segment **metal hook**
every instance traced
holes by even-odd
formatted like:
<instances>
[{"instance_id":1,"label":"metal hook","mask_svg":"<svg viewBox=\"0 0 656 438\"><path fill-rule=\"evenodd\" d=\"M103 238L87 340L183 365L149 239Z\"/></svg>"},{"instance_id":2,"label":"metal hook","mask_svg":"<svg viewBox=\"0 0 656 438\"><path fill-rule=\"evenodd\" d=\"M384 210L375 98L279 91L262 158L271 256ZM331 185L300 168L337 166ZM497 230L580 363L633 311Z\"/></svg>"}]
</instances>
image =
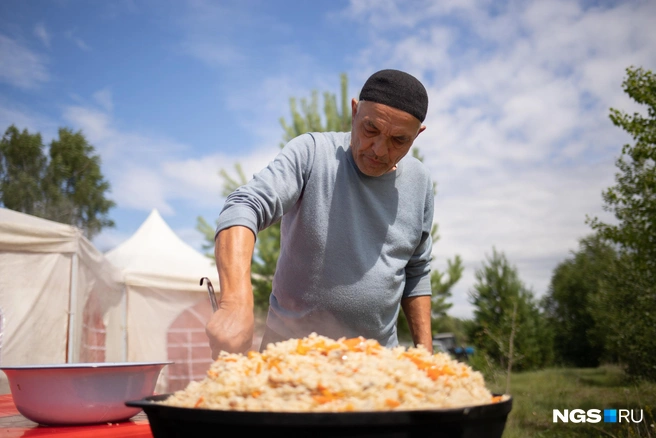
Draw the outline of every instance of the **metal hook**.
<instances>
[{"instance_id":1,"label":"metal hook","mask_svg":"<svg viewBox=\"0 0 656 438\"><path fill-rule=\"evenodd\" d=\"M214 312L218 311L218 305L217 300L211 281L206 277L202 277L200 280L200 284L202 287L203 283L203 280L207 280L207 287L210 301Z\"/></svg>"}]
</instances>

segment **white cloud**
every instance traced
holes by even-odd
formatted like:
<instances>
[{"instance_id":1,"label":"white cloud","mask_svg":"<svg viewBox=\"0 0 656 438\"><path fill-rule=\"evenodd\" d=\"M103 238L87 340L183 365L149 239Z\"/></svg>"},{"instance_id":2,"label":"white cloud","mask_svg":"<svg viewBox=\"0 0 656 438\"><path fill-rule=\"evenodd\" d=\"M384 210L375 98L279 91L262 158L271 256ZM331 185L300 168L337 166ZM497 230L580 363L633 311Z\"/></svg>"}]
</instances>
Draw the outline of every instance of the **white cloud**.
<instances>
[{"instance_id":1,"label":"white cloud","mask_svg":"<svg viewBox=\"0 0 656 438\"><path fill-rule=\"evenodd\" d=\"M97 249L103 253L108 251L114 248L132 236L127 233L120 232L114 229L105 228L97 235L93 237L92 242Z\"/></svg>"},{"instance_id":2,"label":"white cloud","mask_svg":"<svg viewBox=\"0 0 656 438\"><path fill-rule=\"evenodd\" d=\"M179 50L209 65L216 66L225 66L242 61L244 57L236 48L231 46L227 43L213 42L202 40L195 38L190 38L189 40L182 43L178 46Z\"/></svg>"},{"instance_id":3,"label":"white cloud","mask_svg":"<svg viewBox=\"0 0 656 438\"><path fill-rule=\"evenodd\" d=\"M223 154L217 154L188 159L167 161L162 163L161 168L163 176L169 183L169 193L172 198L185 199L200 208L212 208L217 206L217 200L222 199L223 180L219 175L217 169L225 169L230 174L236 177L235 164L239 163L247 180L251 179L253 175L265 167L275 156L278 151L275 147L262 150L256 150L249 153L237 156L230 156Z\"/></svg>"},{"instance_id":4,"label":"white cloud","mask_svg":"<svg viewBox=\"0 0 656 438\"><path fill-rule=\"evenodd\" d=\"M264 141L268 141L271 147L276 147L282 138L282 130L278 121L282 114L289 121L289 100L290 96L301 97L309 97L310 90L303 94L298 84L302 82L300 78L289 75L272 76L265 78L257 85L232 92L226 96L226 104L229 109L244 114L241 118L243 124ZM257 101L257 105L252 104Z\"/></svg>"},{"instance_id":5,"label":"white cloud","mask_svg":"<svg viewBox=\"0 0 656 438\"><path fill-rule=\"evenodd\" d=\"M108 138L116 136L110 126L111 121L108 115L100 111L82 106L70 106L64 109L63 118L67 121L72 123L82 129L87 138L92 144L99 143L103 144L108 141ZM103 156L111 158L116 154L113 150L105 145L103 152Z\"/></svg>"},{"instance_id":6,"label":"white cloud","mask_svg":"<svg viewBox=\"0 0 656 438\"><path fill-rule=\"evenodd\" d=\"M25 89L32 89L49 80L49 76L46 66L46 61L44 57L32 51L28 48L20 43L3 35L0 35L0 59L4 60L0 64L0 82L4 82L17 87Z\"/></svg>"},{"instance_id":7,"label":"white cloud","mask_svg":"<svg viewBox=\"0 0 656 438\"><path fill-rule=\"evenodd\" d=\"M64 33L65 37L75 44L76 46L82 50L87 51L91 51L91 47L81 38L75 35L75 31L73 30L69 30Z\"/></svg>"},{"instance_id":8,"label":"white cloud","mask_svg":"<svg viewBox=\"0 0 656 438\"><path fill-rule=\"evenodd\" d=\"M11 125L15 125L19 130L28 129L28 131L32 131L37 124L32 116L20 110L3 105L0 104L0 129L5 129Z\"/></svg>"},{"instance_id":9,"label":"white cloud","mask_svg":"<svg viewBox=\"0 0 656 438\"><path fill-rule=\"evenodd\" d=\"M120 173L115 169L108 169L108 175L112 183L112 197L115 202L122 207L148 211L155 209L159 210L163 214L173 214L174 210L167 199L166 182L156 166L146 166L127 163L122 163Z\"/></svg>"},{"instance_id":10,"label":"white cloud","mask_svg":"<svg viewBox=\"0 0 656 438\"><path fill-rule=\"evenodd\" d=\"M233 66L246 60L248 56L240 46L239 35L246 32L256 32L261 27L280 29L280 24L267 17L263 17L252 8L232 5L228 2L215 2L203 0L197 0L186 3L179 11L176 23L183 33L181 41L175 48L211 66L220 67Z\"/></svg>"},{"instance_id":11,"label":"white cloud","mask_svg":"<svg viewBox=\"0 0 656 438\"><path fill-rule=\"evenodd\" d=\"M13 124L21 131L26 129L31 133L41 133L44 144L48 144L50 140L56 136L58 127L56 122L40 114L35 113L29 109L4 99L0 98L0 127L3 131L0 134L4 134L4 130Z\"/></svg>"},{"instance_id":12,"label":"white cloud","mask_svg":"<svg viewBox=\"0 0 656 438\"><path fill-rule=\"evenodd\" d=\"M204 254L203 248L202 250L203 245L207 243L202 234L194 228L176 228L174 231L177 236L186 243L188 244L198 251Z\"/></svg>"},{"instance_id":13,"label":"white cloud","mask_svg":"<svg viewBox=\"0 0 656 438\"><path fill-rule=\"evenodd\" d=\"M256 84L250 84L246 87L226 91L225 102L228 109L240 115L241 124L257 137L253 149L265 151L270 155L279 152L279 146L283 139L283 130L280 123L281 116L290 125L291 119L290 98L296 98L297 109L301 112L301 99L310 100L313 91L317 91L320 113L323 113L324 98L323 92L328 91L340 98L340 80L339 73L327 71L316 72L316 63L310 57L295 53L287 53L288 58L283 64L296 66L293 69L271 74L259 79Z\"/></svg>"},{"instance_id":14,"label":"white cloud","mask_svg":"<svg viewBox=\"0 0 656 438\"><path fill-rule=\"evenodd\" d=\"M302 44L276 45L273 49L276 55L274 60L270 60L270 54L265 55L266 62L261 59L260 46L253 47L253 35L258 35L260 29L264 28L279 35L294 35L294 29L271 14L260 13L256 8L239 3L194 0L181 9L176 24L181 32L181 41L177 48L212 67L219 67L217 71L229 77L237 72L239 77L229 79L219 85L217 96L229 111L237 115L237 122L258 138L249 147L269 154L278 152L278 147L283 135L279 120L281 116L289 120L289 97L305 98L311 96L312 90L332 90L339 92L339 73L316 69L321 54L302 52ZM246 33L251 34L244 43L238 36ZM320 95L320 105L323 105L323 95Z\"/></svg>"},{"instance_id":15,"label":"white cloud","mask_svg":"<svg viewBox=\"0 0 656 438\"><path fill-rule=\"evenodd\" d=\"M620 86L627 66L656 66L656 27L650 24L656 16L656 3L643 1L585 8L581 3L566 1L537 1L509 3L492 13L493 3L484 1L459 4L425 3L425 8L409 8L401 1L376 2L353 0L348 10L362 26L371 30L371 45L361 53L358 69L372 72L382 68L401 68L421 78L429 90L430 109L425 123L428 128L416 141L438 184L435 219L440 225L441 240L435 245L436 267L444 270L447 258L459 253L467 266L462 280L454 287L454 316L472 316L466 293L475 285L474 273L495 246L519 269L520 278L539 295L546 292L553 268L577 248L579 239L592 232L585 222L586 215L608 217L602 210L601 191L613 184L614 162L628 136L609 122L607 109L614 107L632 111L637 108L624 94Z\"/></svg>"},{"instance_id":16,"label":"white cloud","mask_svg":"<svg viewBox=\"0 0 656 438\"><path fill-rule=\"evenodd\" d=\"M375 32L398 28L412 29L422 22L447 14L470 14L474 13L489 1L467 0L443 0L438 2L431 0L415 0L410 7L408 3L395 0L351 0L343 15L347 18L357 17L366 18L367 25L372 27Z\"/></svg>"},{"instance_id":17,"label":"white cloud","mask_svg":"<svg viewBox=\"0 0 656 438\"><path fill-rule=\"evenodd\" d=\"M50 43L51 37L47 30L46 29L44 24L43 23L39 23L35 26L34 31L34 33L44 45L45 46L49 48L50 47Z\"/></svg>"},{"instance_id":18,"label":"white cloud","mask_svg":"<svg viewBox=\"0 0 656 438\"><path fill-rule=\"evenodd\" d=\"M112 198L119 206L133 209L147 211L157 208L164 214L173 213L167 191L168 183L161 169L162 161L178 151L187 149L186 146L168 139L131 132L123 132L116 128L113 119L107 114L98 110L81 106L72 106L65 109L63 118L76 128L80 129L102 158L103 172L111 184Z\"/></svg>"},{"instance_id":19,"label":"white cloud","mask_svg":"<svg viewBox=\"0 0 656 438\"><path fill-rule=\"evenodd\" d=\"M112 112L113 108L113 102L112 95L111 91L107 88L105 88L94 93L92 97L106 112Z\"/></svg>"},{"instance_id":20,"label":"white cloud","mask_svg":"<svg viewBox=\"0 0 656 438\"><path fill-rule=\"evenodd\" d=\"M118 129L112 117L103 111L83 106L66 107L63 117L76 129L80 129L102 158L103 173L111 184L111 197L120 207L150 212L155 207L164 215L176 214L175 204L180 202L200 210L205 209L215 211L223 197L221 193L223 182L216 170L222 168L232 171L235 163L239 162L248 178L268 164L279 150L275 146L262 150L258 149L238 156L219 154L189 157L190 146L159 136L141 132L128 132Z\"/></svg>"}]
</instances>

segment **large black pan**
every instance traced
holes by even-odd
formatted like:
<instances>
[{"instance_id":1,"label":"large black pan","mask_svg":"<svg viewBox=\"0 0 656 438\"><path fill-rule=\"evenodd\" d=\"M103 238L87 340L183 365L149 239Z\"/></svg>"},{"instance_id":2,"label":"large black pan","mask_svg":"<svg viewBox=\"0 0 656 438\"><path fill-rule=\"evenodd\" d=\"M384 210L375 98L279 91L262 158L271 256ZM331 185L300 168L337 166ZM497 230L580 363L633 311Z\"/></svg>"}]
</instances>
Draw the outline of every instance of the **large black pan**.
<instances>
[{"instance_id":1,"label":"large black pan","mask_svg":"<svg viewBox=\"0 0 656 438\"><path fill-rule=\"evenodd\" d=\"M216 410L172 407L156 403L167 398L171 394L163 394L136 401L125 402L127 406L142 408L148 417L151 429L155 438L233 436L241 437L254 436L261 438L307 436L312 438L327 437L398 437L498 438L502 436L507 417L512 408L512 399L493 404L455 409L400 411L325 413L253 412Z\"/></svg>"}]
</instances>

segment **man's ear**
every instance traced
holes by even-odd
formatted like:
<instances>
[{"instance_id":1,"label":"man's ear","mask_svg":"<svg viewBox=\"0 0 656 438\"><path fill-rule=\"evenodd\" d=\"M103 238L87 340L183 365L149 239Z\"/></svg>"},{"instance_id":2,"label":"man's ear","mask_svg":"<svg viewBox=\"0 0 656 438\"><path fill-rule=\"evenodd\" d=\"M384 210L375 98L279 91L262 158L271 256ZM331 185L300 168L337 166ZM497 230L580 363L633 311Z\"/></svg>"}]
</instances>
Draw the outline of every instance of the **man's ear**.
<instances>
[{"instance_id":1,"label":"man's ear","mask_svg":"<svg viewBox=\"0 0 656 438\"><path fill-rule=\"evenodd\" d=\"M355 118L357 111L357 107L358 101L356 98L352 98L351 104L352 110L352 123Z\"/></svg>"},{"instance_id":2,"label":"man's ear","mask_svg":"<svg viewBox=\"0 0 656 438\"><path fill-rule=\"evenodd\" d=\"M426 129L426 126L422 124L418 132L416 137L415 138L422 132Z\"/></svg>"}]
</instances>

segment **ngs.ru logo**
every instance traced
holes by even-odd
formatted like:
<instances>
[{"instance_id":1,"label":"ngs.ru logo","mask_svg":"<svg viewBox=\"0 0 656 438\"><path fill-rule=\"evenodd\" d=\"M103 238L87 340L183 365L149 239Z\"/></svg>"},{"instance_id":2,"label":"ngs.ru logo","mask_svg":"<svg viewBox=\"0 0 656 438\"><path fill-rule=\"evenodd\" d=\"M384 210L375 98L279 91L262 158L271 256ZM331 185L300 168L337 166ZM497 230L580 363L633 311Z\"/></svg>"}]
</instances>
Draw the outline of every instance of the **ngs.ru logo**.
<instances>
[{"instance_id":1,"label":"ngs.ru logo","mask_svg":"<svg viewBox=\"0 0 656 438\"><path fill-rule=\"evenodd\" d=\"M564 423L598 423L602 421L602 410L598 409L590 409L586 411L581 409L566 410L553 409L553 423L563 422ZM644 418L642 409L603 409L603 423L620 423L624 422L641 423Z\"/></svg>"}]
</instances>

